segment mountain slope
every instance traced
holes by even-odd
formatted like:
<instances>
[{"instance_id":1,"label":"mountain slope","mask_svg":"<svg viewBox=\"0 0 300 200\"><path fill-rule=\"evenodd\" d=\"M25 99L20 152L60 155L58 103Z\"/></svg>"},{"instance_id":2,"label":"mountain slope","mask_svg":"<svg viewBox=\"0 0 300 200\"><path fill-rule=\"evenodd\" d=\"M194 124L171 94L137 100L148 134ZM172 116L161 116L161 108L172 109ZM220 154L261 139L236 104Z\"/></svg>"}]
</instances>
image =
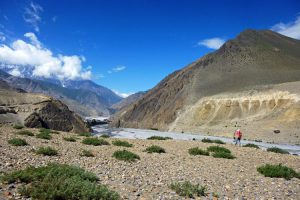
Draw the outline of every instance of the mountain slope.
<instances>
[{"instance_id":1,"label":"mountain slope","mask_svg":"<svg viewBox=\"0 0 300 200\"><path fill-rule=\"evenodd\" d=\"M76 87L75 83L75 81L72 82L75 86L63 87L59 85L54 83L41 80L34 80L27 78L14 77L0 70L0 78L8 82L11 86L22 89L29 92L46 94L62 101L69 106L70 109L74 111L83 116L90 116L109 115L110 111L109 107L114 103L119 101L122 97L119 97L110 90L106 88L87 81L83 81L77 84L83 87ZM85 84L79 84L87 82L94 87L85 87L84 88Z\"/></svg>"},{"instance_id":2,"label":"mountain slope","mask_svg":"<svg viewBox=\"0 0 300 200\"><path fill-rule=\"evenodd\" d=\"M191 130L189 122L201 118L191 119L194 117L186 112L184 122L179 126L177 123L184 112L205 98L209 100L212 97L219 94L225 94L223 99L231 99L231 96L240 96L239 93L245 93L244 98L250 101L252 92L266 91L277 84L296 81L300 81L300 41L286 37L277 33L268 30L264 31L246 30L236 38L227 42L218 50L203 57L184 68L169 75L156 86L148 92L136 103L130 106L116 115L113 122L114 125L120 124L125 127L156 128L167 130L186 131L190 131L197 132L202 129L202 125L208 123L208 120L204 120L202 124L196 124ZM223 121L218 121L218 116L214 116L216 120L211 120L208 129L212 129L218 124L224 125L239 121L239 116L224 115ZM243 116L254 117L246 113L242 113ZM220 106L218 100L216 100L216 106ZM225 103L225 107L233 105ZM282 92L287 91L284 88Z\"/></svg>"},{"instance_id":3,"label":"mountain slope","mask_svg":"<svg viewBox=\"0 0 300 200\"><path fill-rule=\"evenodd\" d=\"M117 103L114 104L110 107L113 109L119 111L117 110L122 110L122 109L127 107L131 104L139 100L146 92L138 92L136 93L131 95L126 98L125 98Z\"/></svg>"}]
</instances>

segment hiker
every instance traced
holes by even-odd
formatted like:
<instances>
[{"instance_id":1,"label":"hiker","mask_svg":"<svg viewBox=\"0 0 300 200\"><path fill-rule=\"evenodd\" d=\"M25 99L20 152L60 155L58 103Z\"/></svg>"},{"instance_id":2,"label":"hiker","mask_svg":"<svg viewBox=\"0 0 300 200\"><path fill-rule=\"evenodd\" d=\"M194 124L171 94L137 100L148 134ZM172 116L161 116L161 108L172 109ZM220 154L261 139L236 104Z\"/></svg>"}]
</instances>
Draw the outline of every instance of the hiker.
<instances>
[{"instance_id":1,"label":"hiker","mask_svg":"<svg viewBox=\"0 0 300 200\"><path fill-rule=\"evenodd\" d=\"M237 129L234 134L234 141L236 146L238 144L240 147L241 145L242 131L241 133L240 129Z\"/></svg>"}]
</instances>

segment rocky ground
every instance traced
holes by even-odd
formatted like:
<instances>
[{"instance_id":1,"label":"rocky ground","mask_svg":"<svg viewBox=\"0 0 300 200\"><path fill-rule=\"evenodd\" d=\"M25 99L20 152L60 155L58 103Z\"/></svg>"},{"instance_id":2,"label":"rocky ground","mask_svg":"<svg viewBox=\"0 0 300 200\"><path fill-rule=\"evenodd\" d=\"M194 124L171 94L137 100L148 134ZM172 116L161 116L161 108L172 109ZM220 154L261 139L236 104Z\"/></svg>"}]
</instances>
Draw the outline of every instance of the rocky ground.
<instances>
[{"instance_id":1,"label":"rocky ground","mask_svg":"<svg viewBox=\"0 0 300 200\"><path fill-rule=\"evenodd\" d=\"M111 189L115 190L121 195L122 199L183 199L168 187L173 182L190 181L193 183L207 186L209 192L216 192L220 197L220 199L299 199L300 193L300 180L295 178L288 181L281 178L267 178L258 173L256 169L259 166L267 163L272 164L276 164L281 163L300 171L300 157L291 155L283 155L250 148L240 147L236 147L230 144L223 145L231 150L233 155L238 158L231 160L202 156L192 156L188 154L188 149L192 147L199 147L204 149L212 144L203 143L199 141L185 141L173 140L161 141L139 140L126 140L135 146L127 149L139 155L141 159L132 163L128 163L123 161L119 161L112 157L113 152L125 148L111 145L97 147L85 145L81 143L82 137L69 133L61 132L57 135L53 134L51 140L44 140L33 137L25 136L16 136L26 140L30 145L22 147L11 146L6 142L11 138L16 137L14 133L18 131L8 126L1 126L0 131L0 174L18 169L22 169L30 165L39 166L52 162L64 163L79 166L95 173L100 179L101 183L108 185ZM51 146L59 151L59 155L52 157L37 155L31 150L42 146ZM20 198L15 192L14 185L0 185L0 192L4 198L8 198L9 191L16 198ZM166 154L149 154L143 151L147 147L154 144L166 149ZM95 157L81 157L80 154L83 149L89 149L94 153ZM76 136L77 142L67 142L62 138L71 135ZM38 133L38 129L30 129L33 133ZM111 142L116 139L110 138L105 140Z\"/></svg>"}]
</instances>

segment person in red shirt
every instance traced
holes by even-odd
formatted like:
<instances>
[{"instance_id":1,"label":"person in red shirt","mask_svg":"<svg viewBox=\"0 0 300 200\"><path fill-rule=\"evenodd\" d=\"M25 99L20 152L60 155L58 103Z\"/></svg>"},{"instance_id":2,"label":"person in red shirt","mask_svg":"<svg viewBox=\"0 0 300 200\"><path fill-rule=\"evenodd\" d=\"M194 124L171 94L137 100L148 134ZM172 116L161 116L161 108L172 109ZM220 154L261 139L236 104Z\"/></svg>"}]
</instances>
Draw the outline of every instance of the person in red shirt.
<instances>
[{"instance_id":1,"label":"person in red shirt","mask_svg":"<svg viewBox=\"0 0 300 200\"><path fill-rule=\"evenodd\" d=\"M242 132L241 133L240 129L237 129L234 134L234 139L235 145L237 145L241 146Z\"/></svg>"}]
</instances>

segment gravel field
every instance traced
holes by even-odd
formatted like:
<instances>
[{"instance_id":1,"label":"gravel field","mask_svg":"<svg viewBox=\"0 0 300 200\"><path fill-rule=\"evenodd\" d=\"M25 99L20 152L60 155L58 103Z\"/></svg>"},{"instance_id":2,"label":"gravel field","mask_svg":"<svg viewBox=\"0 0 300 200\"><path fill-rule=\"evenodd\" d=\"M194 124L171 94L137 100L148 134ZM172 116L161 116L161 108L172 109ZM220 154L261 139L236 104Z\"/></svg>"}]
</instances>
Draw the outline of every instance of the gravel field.
<instances>
[{"instance_id":1,"label":"gravel field","mask_svg":"<svg viewBox=\"0 0 300 200\"><path fill-rule=\"evenodd\" d=\"M231 150L236 159L231 160L209 156L192 156L188 154L188 149L194 147L205 149L214 144L209 144L198 141L167 140L163 141L159 141L136 139L121 139L135 145L129 148L115 146L111 144L114 138L105 139L112 145L104 146L91 146L82 144L81 141L84 137L78 136L72 133L67 133L61 132L57 135L52 133L52 140L45 140L27 136L16 136L26 140L29 144L28 146L18 147L9 145L7 141L11 138L16 137L15 133L18 131L9 126L1 126L0 131L0 174L12 171L16 169L22 169L28 166L38 166L45 165L50 162L64 163L79 166L93 172L100 178L100 182L119 193L122 199L184 199L169 188L171 183L176 182L190 181L195 184L199 184L207 187L209 192L217 193L221 199L300 199L300 179L294 178L288 181L282 178L267 178L257 172L256 168L261 165L266 164L277 164L281 163L293 168L299 172L300 170L300 157L292 155L283 155L252 148L238 147L230 144L222 145ZM111 156L115 150L126 149L139 155L141 159L131 163L117 160ZM35 154L32 150L43 146L45 147L50 146L58 150L59 154L58 156L49 157ZM23 199L17 193L13 185L0 185L0 192L5 197L13 197L17 199ZM147 147L153 145L158 145L166 149L166 154L150 154L143 152ZM95 157L81 157L80 154L83 149L89 149L94 153ZM62 139L67 136L74 136L78 138L76 142L67 142ZM25 129L31 131L37 135L38 129ZM204 197L201 199L208 199L208 197Z\"/></svg>"}]
</instances>

